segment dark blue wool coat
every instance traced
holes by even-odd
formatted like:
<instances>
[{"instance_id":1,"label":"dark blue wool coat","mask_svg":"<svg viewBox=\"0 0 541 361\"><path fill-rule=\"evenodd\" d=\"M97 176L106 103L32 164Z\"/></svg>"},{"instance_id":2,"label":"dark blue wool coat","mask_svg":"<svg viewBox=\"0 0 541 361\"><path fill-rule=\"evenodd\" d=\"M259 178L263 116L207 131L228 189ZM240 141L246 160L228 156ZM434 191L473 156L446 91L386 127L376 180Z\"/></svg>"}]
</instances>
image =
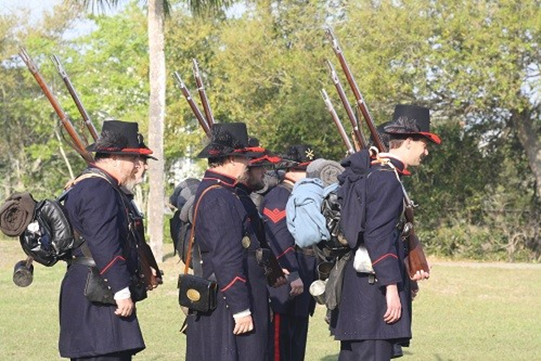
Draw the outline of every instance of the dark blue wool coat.
<instances>
[{"instance_id":1,"label":"dark blue wool coat","mask_svg":"<svg viewBox=\"0 0 541 361\"><path fill-rule=\"evenodd\" d=\"M190 313L188 317L187 334L187 361L220 361L264 360L268 339L269 316L268 299L264 270L256 263L255 252L259 245L251 220L236 193L236 182L229 177L208 169L196 193L195 203L196 205L203 191L214 184L220 184L221 187L209 190L200 201L195 224L195 240L200 246L203 262L202 266L204 278L215 277L219 286L217 308L209 313ZM255 329L248 333L236 336L233 333L235 323L232 315L248 309L251 311ZM248 249L243 248L241 239L246 236L251 240Z\"/></svg>"},{"instance_id":2,"label":"dark blue wool coat","mask_svg":"<svg viewBox=\"0 0 541 361\"><path fill-rule=\"evenodd\" d=\"M307 255L295 250L295 240L287 228L286 209L287 202L291 194L292 188L282 184L275 187L266 195L262 204L264 225L266 238L272 250L276 256L281 266L286 269L291 273L298 273L304 284L304 292L300 295L294 298L289 297L290 288L286 285L278 288L270 289L271 308L276 312L282 314L301 317L306 317L312 314L315 308L315 301L308 291L311 284L316 278L316 257L311 255Z\"/></svg>"},{"instance_id":3,"label":"dark blue wool coat","mask_svg":"<svg viewBox=\"0 0 541 361\"><path fill-rule=\"evenodd\" d=\"M370 284L368 275L355 272L353 265L353 256L345 267L342 298L338 309L333 312L331 319L331 332L337 340L349 340L394 339L408 341L411 337L411 300L410 281L405 271L404 260L406 253L405 247L400 237L398 226L403 210L403 202L404 196L400 183L392 169L388 166L383 166L376 164L371 166L366 185L366 220L363 240L372 261L377 280L374 284ZM402 307L402 315L399 321L390 325L384 322L383 317L387 308L385 293L385 286L393 283L397 284ZM347 175L360 159L355 158L358 153L348 158L351 163L341 177ZM390 158L399 171L403 170L403 164L397 160ZM362 213L360 209L349 209L357 214Z\"/></svg>"},{"instance_id":4,"label":"dark blue wool coat","mask_svg":"<svg viewBox=\"0 0 541 361\"><path fill-rule=\"evenodd\" d=\"M68 193L65 204L71 224L85 239L98 268L114 293L130 285L132 277L135 273L137 258L135 251L129 247L128 221L126 204L121 201L120 195L109 182L101 178L90 178L79 181ZM116 306L110 305L94 304L88 301L84 294L84 290L89 268L78 264L69 265L61 286L60 307L60 332L59 349L62 357L74 358L100 355L129 350L135 353L145 348L136 313L126 318L119 317L114 314ZM76 250L75 255L82 256L81 250Z\"/></svg>"}]
</instances>

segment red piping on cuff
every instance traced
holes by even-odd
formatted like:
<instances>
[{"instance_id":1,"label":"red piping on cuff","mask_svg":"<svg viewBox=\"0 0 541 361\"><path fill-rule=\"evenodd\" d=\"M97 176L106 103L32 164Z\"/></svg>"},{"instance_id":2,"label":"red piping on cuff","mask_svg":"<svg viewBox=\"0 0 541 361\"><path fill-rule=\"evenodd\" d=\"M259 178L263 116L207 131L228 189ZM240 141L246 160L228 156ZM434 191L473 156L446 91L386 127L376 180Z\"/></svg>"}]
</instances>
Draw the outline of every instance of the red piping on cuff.
<instances>
[{"instance_id":1,"label":"red piping on cuff","mask_svg":"<svg viewBox=\"0 0 541 361\"><path fill-rule=\"evenodd\" d=\"M290 247L286 249L283 253L276 257L278 259L287 253L291 251L295 251L294 247Z\"/></svg>"},{"instance_id":2,"label":"red piping on cuff","mask_svg":"<svg viewBox=\"0 0 541 361\"><path fill-rule=\"evenodd\" d=\"M396 254L388 253L384 255L372 263L372 265L375 265L384 259L388 257L392 257L396 259L398 259L398 256Z\"/></svg>"},{"instance_id":3,"label":"red piping on cuff","mask_svg":"<svg viewBox=\"0 0 541 361\"><path fill-rule=\"evenodd\" d=\"M121 260L125 261L125 258L121 256L116 256L115 258L100 271L100 275L103 275L116 261L120 259Z\"/></svg>"},{"instance_id":4,"label":"red piping on cuff","mask_svg":"<svg viewBox=\"0 0 541 361\"><path fill-rule=\"evenodd\" d=\"M222 292L224 292L232 286L236 281L240 281L246 283L246 280L238 276L236 276L227 286L222 289Z\"/></svg>"}]
</instances>

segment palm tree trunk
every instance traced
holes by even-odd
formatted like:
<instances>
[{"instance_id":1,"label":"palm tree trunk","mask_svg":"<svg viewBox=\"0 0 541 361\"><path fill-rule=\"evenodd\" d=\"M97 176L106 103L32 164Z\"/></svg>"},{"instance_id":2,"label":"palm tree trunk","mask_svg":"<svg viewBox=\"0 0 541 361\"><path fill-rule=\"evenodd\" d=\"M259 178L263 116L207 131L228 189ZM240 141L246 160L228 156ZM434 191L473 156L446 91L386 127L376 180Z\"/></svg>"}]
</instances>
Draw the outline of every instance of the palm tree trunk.
<instances>
[{"instance_id":1,"label":"palm tree trunk","mask_svg":"<svg viewBox=\"0 0 541 361\"><path fill-rule=\"evenodd\" d=\"M149 176L150 187L148 216L148 230L150 238L150 245L158 262L163 261L163 240L165 197L163 137L164 137L166 79L164 28L164 9L163 0L148 0L148 27L150 68L149 77L150 89L149 112L149 147L154 151L157 161L150 161Z\"/></svg>"}]
</instances>

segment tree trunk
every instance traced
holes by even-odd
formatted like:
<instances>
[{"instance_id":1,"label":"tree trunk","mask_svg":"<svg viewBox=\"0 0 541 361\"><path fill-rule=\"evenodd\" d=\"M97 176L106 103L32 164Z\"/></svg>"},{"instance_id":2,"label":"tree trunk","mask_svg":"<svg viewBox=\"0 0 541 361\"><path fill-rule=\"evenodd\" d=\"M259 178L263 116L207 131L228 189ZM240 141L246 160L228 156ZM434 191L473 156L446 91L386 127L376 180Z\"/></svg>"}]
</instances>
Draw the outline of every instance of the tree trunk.
<instances>
[{"instance_id":1,"label":"tree trunk","mask_svg":"<svg viewBox=\"0 0 541 361\"><path fill-rule=\"evenodd\" d=\"M537 136L538 130L535 125L529 110L525 109L522 111L512 111L512 122L517 131L518 137L526 153L529 165L536 180L536 197L537 201L541 200L541 145Z\"/></svg>"},{"instance_id":2,"label":"tree trunk","mask_svg":"<svg viewBox=\"0 0 541 361\"><path fill-rule=\"evenodd\" d=\"M154 151L157 161L150 160L149 174L150 188L148 214L148 230L150 237L150 245L158 262L163 261L163 236L165 197L164 170L164 155L163 146L165 111L166 71L164 45L164 11L163 0L148 0L148 27L150 68L149 77L150 89L149 112L149 147Z\"/></svg>"}]
</instances>

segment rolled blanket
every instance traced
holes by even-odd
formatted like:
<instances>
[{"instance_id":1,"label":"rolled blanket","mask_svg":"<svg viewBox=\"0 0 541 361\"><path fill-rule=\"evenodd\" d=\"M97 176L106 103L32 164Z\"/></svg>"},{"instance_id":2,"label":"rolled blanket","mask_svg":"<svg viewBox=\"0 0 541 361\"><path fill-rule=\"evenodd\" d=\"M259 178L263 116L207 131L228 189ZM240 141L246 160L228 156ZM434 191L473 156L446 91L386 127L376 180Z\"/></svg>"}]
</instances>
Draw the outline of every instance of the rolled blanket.
<instances>
[{"instance_id":1,"label":"rolled blanket","mask_svg":"<svg viewBox=\"0 0 541 361\"><path fill-rule=\"evenodd\" d=\"M331 160L323 159L321 158L314 161L308 165L307 170L307 178L318 178L322 180L325 187L337 182L338 175L342 173L345 169L338 162Z\"/></svg>"},{"instance_id":2,"label":"rolled blanket","mask_svg":"<svg viewBox=\"0 0 541 361\"><path fill-rule=\"evenodd\" d=\"M28 225L33 219L35 214L35 210L37 202L35 201L30 193L25 192L23 193L16 193L9 197L0 209L0 230L8 236L18 236L22 234Z\"/></svg>"}]
</instances>

